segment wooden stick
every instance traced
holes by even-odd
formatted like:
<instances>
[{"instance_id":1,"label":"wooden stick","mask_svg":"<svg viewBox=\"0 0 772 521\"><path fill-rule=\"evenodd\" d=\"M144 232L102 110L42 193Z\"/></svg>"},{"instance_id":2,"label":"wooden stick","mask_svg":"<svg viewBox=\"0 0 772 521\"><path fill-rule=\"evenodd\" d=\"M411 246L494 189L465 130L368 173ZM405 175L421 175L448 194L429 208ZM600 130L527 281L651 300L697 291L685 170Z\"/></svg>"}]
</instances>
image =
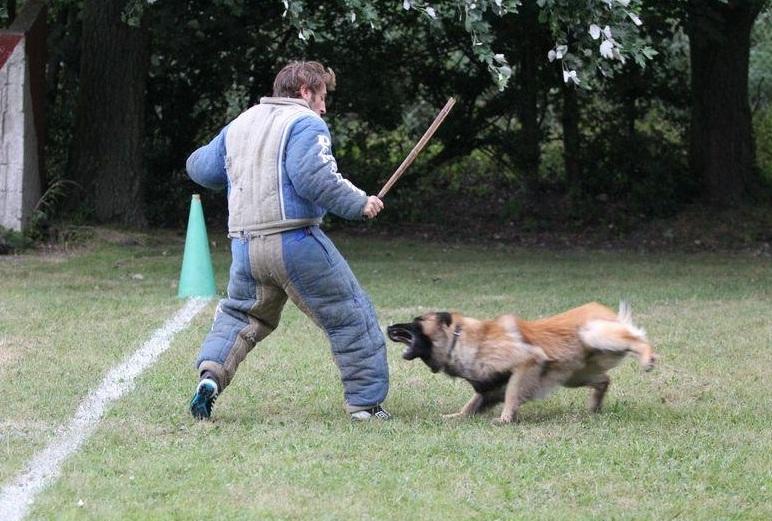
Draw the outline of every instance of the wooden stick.
<instances>
[{"instance_id":1,"label":"wooden stick","mask_svg":"<svg viewBox=\"0 0 772 521\"><path fill-rule=\"evenodd\" d=\"M378 194L378 198L382 199L401 176L412 163L428 142L442 123L454 105L456 100L451 96L440 112L436 117L431 125L427 130L402 163L383 187Z\"/></svg>"}]
</instances>

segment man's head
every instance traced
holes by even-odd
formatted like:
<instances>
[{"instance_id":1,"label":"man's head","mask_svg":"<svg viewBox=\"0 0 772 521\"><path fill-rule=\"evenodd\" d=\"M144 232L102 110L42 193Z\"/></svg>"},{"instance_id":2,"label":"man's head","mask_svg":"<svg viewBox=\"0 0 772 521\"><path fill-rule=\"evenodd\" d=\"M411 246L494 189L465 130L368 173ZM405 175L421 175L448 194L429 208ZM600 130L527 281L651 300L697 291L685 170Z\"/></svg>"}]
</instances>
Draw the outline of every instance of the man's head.
<instances>
[{"instance_id":1,"label":"man's head","mask_svg":"<svg viewBox=\"0 0 772 521\"><path fill-rule=\"evenodd\" d=\"M326 113L326 92L334 90L336 78L332 69L326 68L318 62L312 61L297 61L286 65L276 76L273 87L273 97L281 97L302 98L309 104L310 108L320 115Z\"/></svg>"}]
</instances>

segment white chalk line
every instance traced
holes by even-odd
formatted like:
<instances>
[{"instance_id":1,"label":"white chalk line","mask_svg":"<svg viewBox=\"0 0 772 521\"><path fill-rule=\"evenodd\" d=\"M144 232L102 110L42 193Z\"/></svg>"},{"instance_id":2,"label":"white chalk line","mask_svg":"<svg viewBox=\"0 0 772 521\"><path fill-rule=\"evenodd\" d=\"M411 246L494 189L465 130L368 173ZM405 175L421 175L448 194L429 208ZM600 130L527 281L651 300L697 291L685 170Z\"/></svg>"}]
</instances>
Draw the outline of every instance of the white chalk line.
<instances>
[{"instance_id":1,"label":"white chalk line","mask_svg":"<svg viewBox=\"0 0 772 521\"><path fill-rule=\"evenodd\" d=\"M153 364L163 352L168 349L175 334L184 329L205 306L209 299L189 299L185 305L157 331L152 336L146 343L122 363L109 371L97 389L88 395L81 403L69 424L60 428L56 437L47 447L33 457L19 476L0 491L0 521L20 521L25 517L37 494L43 490L57 478L60 472L62 463L77 450L94 431L109 405L134 388L136 377Z\"/></svg>"}]
</instances>

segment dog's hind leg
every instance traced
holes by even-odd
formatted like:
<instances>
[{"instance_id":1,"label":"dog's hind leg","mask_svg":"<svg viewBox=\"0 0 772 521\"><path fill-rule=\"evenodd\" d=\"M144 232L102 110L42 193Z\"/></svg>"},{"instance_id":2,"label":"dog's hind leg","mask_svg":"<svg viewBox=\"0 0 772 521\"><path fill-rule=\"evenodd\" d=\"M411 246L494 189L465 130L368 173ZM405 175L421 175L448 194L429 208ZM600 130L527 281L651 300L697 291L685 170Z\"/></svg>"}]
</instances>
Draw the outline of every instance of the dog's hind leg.
<instances>
[{"instance_id":1,"label":"dog's hind leg","mask_svg":"<svg viewBox=\"0 0 772 521\"><path fill-rule=\"evenodd\" d=\"M593 388L590 396L589 407L590 411L596 413L600 412L605 395L610 384L610 378L606 373L599 376L596 382L588 383L587 386Z\"/></svg>"},{"instance_id":2,"label":"dog's hind leg","mask_svg":"<svg viewBox=\"0 0 772 521\"><path fill-rule=\"evenodd\" d=\"M631 349L638 357L640 363L645 371L651 371L654 367L657 357L649 343L642 340L636 340L630 342Z\"/></svg>"}]
</instances>

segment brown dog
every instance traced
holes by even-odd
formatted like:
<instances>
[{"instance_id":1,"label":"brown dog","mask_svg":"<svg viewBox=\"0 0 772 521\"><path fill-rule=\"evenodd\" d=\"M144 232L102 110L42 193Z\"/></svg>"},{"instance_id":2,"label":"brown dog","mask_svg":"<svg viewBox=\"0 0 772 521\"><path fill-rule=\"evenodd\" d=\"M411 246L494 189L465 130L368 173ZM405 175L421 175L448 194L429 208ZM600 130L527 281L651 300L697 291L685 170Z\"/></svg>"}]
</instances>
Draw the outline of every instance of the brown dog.
<instances>
[{"instance_id":1,"label":"brown dog","mask_svg":"<svg viewBox=\"0 0 772 521\"><path fill-rule=\"evenodd\" d=\"M534 321L523 320L514 315L503 315L493 320L481 321L457 313L433 312L417 317L413 322L389 326L387 332L390 340L406 344L403 359L421 358L433 372L443 371L451 376L465 378L473 387L476 393L459 412L445 417L462 417L469 416L503 401L504 405L499 421L508 424L516 419L519 407L528 400L543 397L556 386L574 387L587 386L592 388L590 407L592 411L599 411L610 381L607 371L619 364L627 353L634 353L647 371L653 368L656 357L644 331L633 325L629 306L622 301L618 314L598 303L589 303L560 314Z\"/></svg>"}]
</instances>

